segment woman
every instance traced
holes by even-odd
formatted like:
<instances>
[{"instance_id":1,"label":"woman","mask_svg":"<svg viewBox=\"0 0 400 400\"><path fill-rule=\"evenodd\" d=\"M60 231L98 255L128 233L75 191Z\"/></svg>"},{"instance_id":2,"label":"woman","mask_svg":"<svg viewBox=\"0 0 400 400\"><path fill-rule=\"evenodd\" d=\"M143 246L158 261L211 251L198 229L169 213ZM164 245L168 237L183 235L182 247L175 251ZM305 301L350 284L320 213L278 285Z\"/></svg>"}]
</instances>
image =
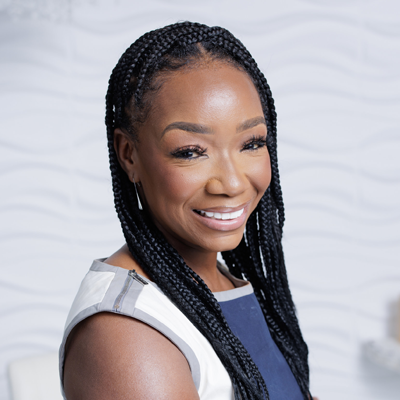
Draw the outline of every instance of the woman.
<instances>
[{"instance_id":1,"label":"woman","mask_svg":"<svg viewBox=\"0 0 400 400\"><path fill-rule=\"evenodd\" d=\"M110 161L116 208L127 244L106 260L96 260L83 282L70 312L60 353L61 375L66 399L232 399L309 399L307 349L300 331L287 281L281 243L284 212L276 156L276 115L270 89L263 75L243 45L225 29L184 22L146 33L124 53L111 75L106 101L106 120ZM227 268L217 262L217 252L222 252Z\"/></svg>"}]
</instances>

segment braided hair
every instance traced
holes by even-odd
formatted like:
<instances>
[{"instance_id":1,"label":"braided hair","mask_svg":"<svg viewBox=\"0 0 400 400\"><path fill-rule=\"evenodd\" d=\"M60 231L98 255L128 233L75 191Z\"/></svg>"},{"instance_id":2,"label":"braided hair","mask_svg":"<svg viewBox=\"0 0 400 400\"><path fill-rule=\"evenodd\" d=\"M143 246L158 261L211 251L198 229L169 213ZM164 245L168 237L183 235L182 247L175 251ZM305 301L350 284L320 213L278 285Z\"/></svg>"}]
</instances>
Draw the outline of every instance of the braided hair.
<instances>
[{"instance_id":1,"label":"braided hair","mask_svg":"<svg viewBox=\"0 0 400 400\"><path fill-rule=\"evenodd\" d=\"M257 367L242 344L230 329L214 296L202 279L192 270L156 227L146 212L139 210L134 187L120 165L114 147L114 129L125 128L133 138L137 140L137 130L147 117L153 97L162 84L162 77L174 71L195 66L207 59L229 63L248 74L258 91L266 122L272 174L271 182L255 210L248 219L244 236L236 249L221 253L232 275L251 282L272 336L291 369L305 399L309 399L308 349L302 337L288 284L281 242L284 219L284 211L277 160L276 125L276 113L270 88L264 76L243 44L225 29L188 22L181 22L146 33L130 46L121 57L111 75L106 100L106 119L110 165L116 209L129 250L142 268L164 293L209 341L231 378L235 399L269 399L267 387Z\"/></svg>"}]
</instances>

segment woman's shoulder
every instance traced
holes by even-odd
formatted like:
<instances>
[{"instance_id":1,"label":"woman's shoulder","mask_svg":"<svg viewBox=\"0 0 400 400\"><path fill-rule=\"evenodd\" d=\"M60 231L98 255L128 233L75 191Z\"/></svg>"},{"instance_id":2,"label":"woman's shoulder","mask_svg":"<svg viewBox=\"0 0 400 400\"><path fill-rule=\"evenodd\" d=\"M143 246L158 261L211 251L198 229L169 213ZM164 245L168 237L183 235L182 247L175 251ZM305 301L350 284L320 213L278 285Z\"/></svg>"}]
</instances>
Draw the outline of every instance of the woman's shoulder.
<instances>
[{"instance_id":1,"label":"woman's shoulder","mask_svg":"<svg viewBox=\"0 0 400 400\"><path fill-rule=\"evenodd\" d=\"M179 349L161 333L147 324L123 315L107 313L98 313L86 319L76 326L70 337L66 351L63 382L67 400L82 398L89 399L162 398L176 398L199 399L187 360Z\"/></svg>"},{"instance_id":2,"label":"woman's shoulder","mask_svg":"<svg viewBox=\"0 0 400 400\"><path fill-rule=\"evenodd\" d=\"M188 361L178 346L164 334L162 324L156 324L157 315L150 316L155 305L164 295L150 282L134 260L122 248L109 258L95 260L82 282L68 317L63 343L60 350L64 392L68 400L80 398L90 399L149 398L178 398L199 399ZM174 307L163 301L164 313L174 312ZM130 273L134 268L140 275Z\"/></svg>"}]
</instances>

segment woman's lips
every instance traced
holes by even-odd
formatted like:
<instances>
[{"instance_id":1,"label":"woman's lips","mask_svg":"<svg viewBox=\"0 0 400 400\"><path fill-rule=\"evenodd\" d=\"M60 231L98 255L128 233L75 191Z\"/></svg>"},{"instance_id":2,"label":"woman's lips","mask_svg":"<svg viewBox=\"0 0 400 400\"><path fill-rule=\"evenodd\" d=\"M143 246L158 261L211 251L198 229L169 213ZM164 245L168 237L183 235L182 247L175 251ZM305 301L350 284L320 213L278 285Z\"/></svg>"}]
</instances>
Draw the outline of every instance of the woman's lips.
<instances>
[{"instance_id":1,"label":"woman's lips","mask_svg":"<svg viewBox=\"0 0 400 400\"><path fill-rule=\"evenodd\" d=\"M214 212L199 210L194 210L198 213L203 217L212 218L219 220L230 220L235 219L239 217L243 214L245 208L241 208L240 210L232 212Z\"/></svg>"},{"instance_id":2,"label":"woman's lips","mask_svg":"<svg viewBox=\"0 0 400 400\"><path fill-rule=\"evenodd\" d=\"M247 218L248 203L239 207L231 208L225 208L198 210L194 210L195 214L202 223L208 227L214 230L226 231L235 230L243 225Z\"/></svg>"}]
</instances>

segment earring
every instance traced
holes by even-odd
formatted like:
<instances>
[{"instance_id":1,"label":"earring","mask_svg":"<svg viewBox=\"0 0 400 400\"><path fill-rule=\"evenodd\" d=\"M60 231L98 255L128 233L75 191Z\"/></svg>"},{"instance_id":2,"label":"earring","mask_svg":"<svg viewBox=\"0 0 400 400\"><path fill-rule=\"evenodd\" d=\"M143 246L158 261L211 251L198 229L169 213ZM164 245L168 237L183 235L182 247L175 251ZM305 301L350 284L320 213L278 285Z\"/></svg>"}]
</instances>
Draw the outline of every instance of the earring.
<instances>
[{"instance_id":1,"label":"earring","mask_svg":"<svg viewBox=\"0 0 400 400\"><path fill-rule=\"evenodd\" d=\"M143 210L143 209L140 199L137 189L136 184L133 180L133 182L137 198L138 208L139 210ZM139 181L137 184L140 188L141 186L141 185Z\"/></svg>"}]
</instances>

